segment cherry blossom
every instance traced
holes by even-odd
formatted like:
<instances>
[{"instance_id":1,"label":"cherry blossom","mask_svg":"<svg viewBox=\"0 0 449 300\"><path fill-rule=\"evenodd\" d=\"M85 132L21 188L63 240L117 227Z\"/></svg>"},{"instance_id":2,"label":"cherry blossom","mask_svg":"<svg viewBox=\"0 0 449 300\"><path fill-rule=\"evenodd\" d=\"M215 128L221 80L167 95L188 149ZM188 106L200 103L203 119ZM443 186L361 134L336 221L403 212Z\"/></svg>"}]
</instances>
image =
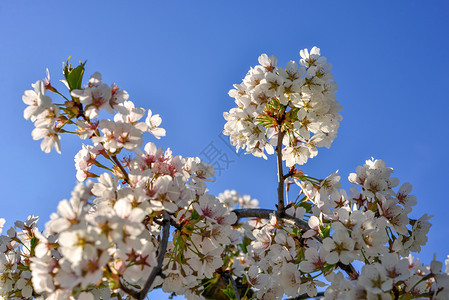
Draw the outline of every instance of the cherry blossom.
<instances>
[{"instance_id":1,"label":"cherry blossom","mask_svg":"<svg viewBox=\"0 0 449 300\"><path fill-rule=\"evenodd\" d=\"M63 133L78 136L84 143L74 158L77 182L69 198L61 201L42 231L37 224L39 218L31 215L4 232L5 219L0 219L0 274L0 299L144 299L155 288L191 299L282 299L283 295L302 298L319 296L325 299L403 299L416 298L447 299L449 295L449 257L444 263L434 259L427 266L411 255L426 244L432 216L425 214L416 219L411 213L418 202L410 183L402 184L383 160L371 158L349 175L348 180L353 186L348 190L342 189L341 176L337 171L321 179L305 174L297 168L316 156L320 147L330 147L337 134L341 108L336 100L337 84L333 81L332 66L316 47L299 51L300 58L281 67L274 55L261 54L257 63L229 93L236 105L223 115L226 121L223 132L235 147L258 157L276 154L278 183L276 209L259 209L259 201L249 195L227 190L215 197L207 187L215 173L214 168L197 157L183 157L144 140L149 132L156 140L166 135L161 116L148 109L136 107L127 93L116 85L103 83L101 74L96 71L82 87L85 62L73 69L69 64L63 66L64 83L67 91L60 92L50 82L50 76L33 84L33 90L25 91L22 99L25 104L24 118L34 122L33 139L42 140L41 149L48 154L53 148L60 154L60 140ZM49 95L64 98L57 106ZM110 119L102 118L102 109L113 115ZM291 198L293 184L301 191Z\"/></svg>"}]
</instances>

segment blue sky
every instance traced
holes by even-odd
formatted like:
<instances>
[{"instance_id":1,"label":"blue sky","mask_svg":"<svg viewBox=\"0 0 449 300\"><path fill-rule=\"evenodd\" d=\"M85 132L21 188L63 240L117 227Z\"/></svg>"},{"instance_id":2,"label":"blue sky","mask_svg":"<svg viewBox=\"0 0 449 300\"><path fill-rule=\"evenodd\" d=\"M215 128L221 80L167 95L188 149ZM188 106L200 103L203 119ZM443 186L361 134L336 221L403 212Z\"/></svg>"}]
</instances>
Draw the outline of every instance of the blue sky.
<instances>
[{"instance_id":1,"label":"blue sky","mask_svg":"<svg viewBox=\"0 0 449 300\"><path fill-rule=\"evenodd\" d=\"M449 135L448 114L449 58L448 54L449 2L444 1L269 1L77 1L0 1L0 83L2 90L3 113L0 122L3 131L0 152L2 163L0 179L4 186L0 198L1 216L7 219L7 227L31 214L40 215L42 228L59 201L68 197L75 182L74 156L82 143L75 138L62 136L62 155L41 153L38 141L31 139L32 123L23 119L22 93L34 82L45 77L45 69L49 68L53 81L62 79L61 64L71 55L73 62L87 59L86 77L96 71L102 72L105 83L115 82L129 93L136 105L150 109L162 117L167 136L155 143L183 156L197 156L212 142L232 160L209 187L212 193L217 194L229 188L256 197L264 208L274 208L276 193L276 162L274 157L265 160L243 155L236 157L218 137L225 123L222 114L235 105L227 93L234 83L239 83L251 66L257 64L257 57L263 53L277 55L281 66L290 60L299 60L299 50L317 46L333 65L333 73L338 84L337 98L343 107L343 117L338 136L329 150L324 149L302 169L310 175L323 178L338 169L342 177L343 187L348 188L347 176L371 157L384 159L401 181L412 183L419 202L412 215L416 217L426 213L435 215L428 244L418 256L428 264L435 252L441 261L449 252L447 217L449 210L447 182Z\"/></svg>"}]
</instances>

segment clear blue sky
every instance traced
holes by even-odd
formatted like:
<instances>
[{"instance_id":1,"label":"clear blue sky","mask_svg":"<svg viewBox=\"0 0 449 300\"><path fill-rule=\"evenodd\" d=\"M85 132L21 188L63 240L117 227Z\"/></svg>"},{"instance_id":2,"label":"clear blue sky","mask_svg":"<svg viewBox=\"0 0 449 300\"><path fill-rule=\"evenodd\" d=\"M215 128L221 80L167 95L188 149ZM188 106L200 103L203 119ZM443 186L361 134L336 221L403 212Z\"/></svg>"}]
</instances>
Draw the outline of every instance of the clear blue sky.
<instances>
[{"instance_id":1,"label":"clear blue sky","mask_svg":"<svg viewBox=\"0 0 449 300\"><path fill-rule=\"evenodd\" d=\"M61 63L71 56L74 62L88 59L86 76L98 70L106 83L115 82L129 93L136 105L147 108L161 115L168 136L157 142L158 147L171 147L174 153L186 156L198 156L209 143L220 143L218 136L225 122L221 114L235 105L227 93L234 83L239 83L261 53L275 54L283 66L288 60L299 60L299 50L318 46L333 65L333 73L339 86L337 97L343 107L343 119L338 136L330 150L323 150L303 168L307 174L322 178L339 169L344 187L348 188L347 175L371 157L384 159L402 182L411 182L419 202L412 215L418 217L424 213L435 214L428 244L419 256L428 264L434 252L441 261L449 254L449 227L447 223L449 203L447 171L449 167L449 97L447 92L449 85L449 2L403 0L389 1L145 1L0 1L0 81L3 112L0 120L3 130L0 154L2 160L0 178L3 185L0 196L1 217L7 218L7 226L11 226L16 219L24 219L30 214L40 215L42 228L60 200L68 197L75 182L73 158L82 143L78 139L62 137L62 155L40 152L39 143L31 138L32 123L24 120L21 96L31 83L44 77L47 66L54 81L61 78ZM209 188L215 195L226 189L235 189L259 199L262 207L274 208L276 193L276 163L273 156L267 161L249 156L233 157L229 151L229 158L234 160ZM228 151L223 143L220 150Z\"/></svg>"}]
</instances>

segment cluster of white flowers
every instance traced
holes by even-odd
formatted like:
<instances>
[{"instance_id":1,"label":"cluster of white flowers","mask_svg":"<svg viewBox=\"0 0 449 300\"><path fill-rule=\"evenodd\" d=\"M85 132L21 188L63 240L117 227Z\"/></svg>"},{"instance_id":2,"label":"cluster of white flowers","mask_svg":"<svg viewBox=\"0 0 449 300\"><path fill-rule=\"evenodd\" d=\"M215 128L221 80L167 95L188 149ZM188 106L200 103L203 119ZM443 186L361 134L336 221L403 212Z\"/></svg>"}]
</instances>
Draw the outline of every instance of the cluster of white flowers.
<instances>
[{"instance_id":1,"label":"cluster of white flowers","mask_svg":"<svg viewBox=\"0 0 449 300\"><path fill-rule=\"evenodd\" d=\"M41 149L48 154L54 148L60 154L60 133L65 131L61 128L71 123L70 117L81 117L85 119L76 119L77 127L81 139L92 138L95 145L101 144L107 150L112 153L119 153L123 147L129 151L143 144L142 136L144 132L151 132L157 139L165 135L165 129L159 127L162 121L159 115L153 115L150 109L145 122L138 122L145 114L145 108L135 108L133 103L126 100L130 97L126 91L119 90L117 86L104 84L100 73L95 72L84 89L75 89L71 91L71 96L78 101L67 101L65 105L57 105L52 103L52 99L44 92L48 90L53 91L49 77L44 81L40 80L32 85L35 90L26 90L22 98L24 103L28 105L24 112L25 119L33 121L35 125L32 135L35 140L42 139ZM99 122L90 120L97 118L102 109L112 114L117 113L112 120L104 119ZM94 135L97 129L101 130L103 135ZM69 117L60 117L66 112ZM66 87L70 87L65 80Z\"/></svg>"},{"instance_id":2,"label":"cluster of white flowers","mask_svg":"<svg viewBox=\"0 0 449 300\"><path fill-rule=\"evenodd\" d=\"M114 114L114 110L118 110L118 105L122 103L130 97L126 91L119 91L115 85L110 86L102 82L102 77L100 73L96 72L90 77L90 79L85 89L75 89L71 91L71 96L78 98L80 103L84 105L84 115L90 119L98 118L100 110L105 109L108 113Z\"/></svg>"},{"instance_id":3,"label":"cluster of white flowers","mask_svg":"<svg viewBox=\"0 0 449 300\"><path fill-rule=\"evenodd\" d=\"M317 292L317 287L322 287L326 285L308 274L315 271L320 270L325 266L325 261L318 262L312 266L310 259L314 255L319 258L317 253L312 254L313 249L316 252L319 245L312 240L306 240L307 248L303 243L304 241L297 234L290 225L283 224L273 215L270 220L254 220L249 222L249 230L245 232L245 236L251 240L250 244L246 246L247 252L242 254L234 265L234 272L239 276L245 276L249 282L256 291L255 295L257 299L281 299L284 294L292 297L306 293L310 296L316 296ZM306 211L303 207L291 207L286 210L286 213L299 219L303 218ZM304 248L310 251L305 253L307 261L304 260Z\"/></svg>"},{"instance_id":4,"label":"cluster of white flowers","mask_svg":"<svg viewBox=\"0 0 449 300\"><path fill-rule=\"evenodd\" d=\"M326 278L332 284L325 290L324 299L392 299L391 291L396 285L396 292L405 291L413 298L426 299L439 299L443 300L449 298L449 258L445 260L445 271L443 272L441 262L433 260L430 265L422 265L418 258L414 258L411 254L407 257L401 257L395 253L388 253L380 257L378 261L364 265L358 280L347 280L341 272L329 274Z\"/></svg>"},{"instance_id":5,"label":"cluster of white flowers","mask_svg":"<svg viewBox=\"0 0 449 300\"><path fill-rule=\"evenodd\" d=\"M252 199L250 195L240 195L237 191L233 190L225 190L224 192L219 194L218 197L222 203L223 202L227 207L234 208L257 208L259 207L259 203L257 199Z\"/></svg>"},{"instance_id":6,"label":"cluster of white flowers","mask_svg":"<svg viewBox=\"0 0 449 300\"><path fill-rule=\"evenodd\" d=\"M9 299L16 297L30 298L33 291L43 299L121 299L124 295L119 289L119 281L136 287L143 286L149 273L156 265L156 256L160 227L156 222L163 210L170 212L179 227L169 245L174 252L168 252L165 258L165 280L163 286L164 291L182 293L189 292L201 293L202 279L211 277L214 272L224 264L221 256L227 245L238 242L238 233L233 231L231 225L236 222L236 216L219 199L196 187L201 186L199 177L213 175L211 167L194 159L185 159L179 156L174 157L169 150L164 152L150 143L145 147L147 151L130 162L130 174L131 186L122 186L118 178L106 173L102 174L95 183L88 180L86 185L79 183L73 192L70 200L64 200L59 203L57 213L52 214L42 235L36 227L37 218L30 216L26 223L16 222L16 226L24 230L19 234L13 227L0 239L1 283L0 295ZM196 181L189 185L187 180ZM193 168L192 160L197 162Z\"/></svg>"},{"instance_id":7,"label":"cluster of white flowers","mask_svg":"<svg viewBox=\"0 0 449 300\"><path fill-rule=\"evenodd\" d=\"M284 204L280 195L277 210L258 209L258 200L229 189L215 197L209 193L206 184L214 175L214 168L196 157L184 158L149 142L144 145L143 134L148 132L158 139L165 135L159 115L135 106L127 93L116 86L103 84L100 73L94 73L85 87L81 88L84 64L76 68L64 67L65 84L70 96L66 97L52 86L49 79L33 83L34 90L24 92L23 101L28 105L23 115L34 122L33 138L44 138L40 148L49 153L53 147L60 153L59 134L72 132L93 145L83 145L75 157L76 177L79 181L68 200L61 201L42 232L37 227L38 217L31 216L24 222L17 221L0 239L0 299L26 299L77 300L143 298L149 290L157 288L193 299L239 298L244 299L282 299L283 295L316 297L319 288L327 286L323 299L403 299L418 298L449 299L449 258L443 273L443 264L434 259L429 266L422 265L411 253L420 251L427 240L431 216L425 215L418 219L408 217L417 201L408 182L401 185L383 161L371 159L349 176L349 182L357 186L346 191L341 188L340 175L336 172L321 180L304 174L295 168L317 154L317 147L329 147L336 135L341 118L335 96L336 85L330 72L331 66L315 47L309 52L302 49L299 64L290 60L285 69L278 67L275 56L260 55L259 65L251 69L241 84L230 92L238 107L224 114L227 121L224 133L229 135L233 144L256 156L275 153L291 168L287 174L282 174L282 163L278 164L278 195L289 194L290 185L296 183L301 190L295 201ZM54 104L46 90L64 97L64 104ZM113 119L96 120L102 109L114 115ZM358 261L365 265L359 271L351 264ZM6 222L0 219L0 235ZM139 121L147 114L145 122Z\"/></svg>"},{"instance_id":8,"label":"cluster of white flowers","mask_svg":"<svg viewBox=\"0 0 449 300\"><path fill-rule=\"evenodd\" d=\"M214 174L214 168L196 158L185 158L173 155L170 149L164 151L153 143L148 143L141 149L143 132L149 132L157 138L165 136L165 130L159 127L163 119L149 111L145 122L139 122L146 112L144 108L136 108L125 91L119 91L115 85L110 86L102 83L100 73L94 73L84 89L75 89L70 92L72 99L61 108L61 120L55 122L62 133L64 126L76 125L76 133L81 139L93 141L93 145L84 145L75 157L75 165L79 182L90 178L97 178L96 182L78 183L70 200L61 201L43 233L38 232L36 224L37 218L32 217L23 225L18 226L25 230L19 236L13 227L0 241L0 249L4 250L2 256L0 297L35 297L49 299L118 299L125 296L123 288L143 288L148 275L157 264L156 251L161 242L162 212L169 213L171 224L177 224L172 240L167 243L170 250L164 259L164 279L163 289L172 292L201 294L204 279L213 277L214 272L223 265L222 253L228 250L228 246L239 242L239 233L231 228L237 220L231 209L214 196L208 194L205 181L210 181ZM59 107L51 104L51 99L44 95L45 90L57 92L48 80L47 86L40 81L33 85L36 91L25 91L24 102L30 105L25 111L25 118L36 120L37 126L48 125L42 121L48 114L45 109L51 106L59 113ZM102 109L115 114L113 120L103 119L99 121L94 120ZM93 166L110 171L99 175L92 171ZM117 156L124 149L131 154L119 161ZM100 162L100 158L113 163L112 169ZM163 278L159 277L152 286L160 285ZM49 152L52 147L45 147L44 151ZM71 82L65 82L70 91Z\"/></svg>"},{"instance_id":9,"label":"cluster of white flowers","mask_svg":"<svg viewBox=\"0 0 449 300\"><path fill-rule=\"evenodd\" d=\"M50 220L46 225L45 235L39 237L39 252L31 261L33 284L37 293L44 294L49 298L62 299L60 295L73 295L72 291L82 292L84 296L97 299L100 292L104 299L111 299L117 291L108 289L114 282L114 276L134 287L143 286L149 273L156 264L156 252L160 227L156 221L164 210L173 214L173 219L182 224L193 213L199 215L192 226L205 227L210 228L209 235L201 230L194 230L188 234L189 241L181 246L178 239L172 239L171 250L176 246L188 263L178 266L178 274L170 269L165 272L164 290L180 293L180 287L198 289L201 285L201 279L212 274L223 262L215 259L215 255L220 256L226 245L231 243L229 236L231 226L236 220L235 216L213 196L207 194L204 189L201 194L186 183L191 177L198 181L198 173L204 173L211 166L205 165L202 171L198 166L192 174L185 170L192 159L185 159L179 156L172 156L169 150L164 152L148 142L143 153L129 162L131 186L122 186L117 178L108 173L101 174L96 183L89 183L87 187L81 184L77 186L78 192L68 201L63 199L58 206L58 213L52 215ZM173 281L175 274L179 275L179 269L186 270L187 266L191 266L191 271L196 273L189 281L190 286ZM172 264L180 264L179 260L168 255L166 259ZM54 241L50 243L45 236L51 236ZM78 197L78 193L88 197ZM184 235L180 231L174 234ZM88 201L91 196L94 196L92 201ZM199 253L191 250L198 249ZM207 235L209 240L204 240Z\"/></svg>"},{"instance_id":10,"label":"cluster of white flowers","mask_svg":"<svg viewBox=\"0 0 449 300\"><path fill-rule=\"evenodd\" d=\"M269 154L274 154L273 146L277 145L278 137L282 137L283 157L289 167L298 164L305 164L308 159L317 155L317 147L330 147L331 142L335 139L341 118L338 112L341 108L336 100L335 93L337 86L330 71L332 67L325 57L321 57L319 48L313 47L310 54L306 48L300 52L302 59L298 62L290 61L285 68L277 66L277 57L264 54L259 57L260 64L250 69L241 84L234 85L235 89L230 90L229 95L234 98L237 106L223 115L227 122L223 133L230 136L231 143L238 148L246 148L246 152L256 156L266 158L265 151Z\"/></svg>"},{"instance_id":11,"label":"cluster of white flowers","mask_svg":"<svg viewBox=\"0 0 449 300\"><path fill-rule=\"evenodd\" d=\"M410 194L412 186L408 183L403 184L396 193L393 189L399 185L399 179L390 177L394 169L386 167L384 161L371 159L349 176L349 182L362 186L360 193L355 187L350 189L349 197L345 190L337 190L340 186L338 173L333 174L323 180L318 180L305 176L295 180L302 190L303 198L286 209L286 215L301 220L307 220L310 229L302 233L289 223L285 223L273 215L270 220L252 220L242 233L251 240L246 247L247 252L242 254L233 266L235 274L246 277L255 289L257 299L281 299L284 294L291 296L306 294L312 297L317 295L317 287L324 287L325 283L315 278L319 275L324 275L331 284L325 295L325 299L390 299L393 286L404 293L438 295L435 299L446 299L449 295L446 291L449 287L449 267L443 274L440 262L433 261L430 267L423 267L412 259L410 252L418 252L427 240L427 234L430 228L429 216L425 215L417 220L409 219L408 214L412 211L411 206L416 205L416 197ZM359 275L355 269L348 279L333 272L342 265L348 266L356 260L365 264Z\"/></svg>"},{"instance_id":12,"label":"cluster of white flowers","mask_svg":"<svg viewBox=\"0 0 449 300\"><path fill-rule=\"evenodd\" d=\"M35 234L39 234L36 225L38 218L33 216L29 216L26 222L15 221L15 228L11 228L7 231L7 235L0 235L0 299L12 299L5 296L14 295L18 299L31 297L33 292L33 287L31 281L31 271L21 262L29 259L34 255L31 251L37 240L33 239ZM0 224L3 226L5 222L2 218Z\"/></svg>"},{"instance_id":13,"label":"cluster of white flowers","mask_svg":"<svg viewBox=\"0 0 449 300\"><path fill-rule=\"evenodd\" d=\"M32 83L33 90L26 90L22 98L23 102L28 105L24 112L24 118L34 122L35 128L32 132L32 136L34 140L44 139L41 143L41 148L45 153L49 153L53 147L60 153L60 136L58 135L59 129L56 122L60 115L60 111L57 105L52 103L52 98L45 94L46 89L44 81L40 80L33 84ZM49 82L49 78L48 80L45 82Z\"/></svg>"},{"instance_id":14,"label":"cluster of white flowers","mask_svg":"<svg viewBox=\"0 0 449 300\"><path fill-rule=\"evenodd\" d=\"M214 196L207 194L199 195L199 200L193 203L193 209L181 210L177 215L177 223L182 225L184 229L175 232L173 238L169 245L169 250L165 256L164 265L164 273L166 277L161 288L166 292L180 294L184 294L190 299L194 298L203 299L201 295L204 291L203 279L213 278L216 271L225 267L224 258L229 246L238 244L240 235L232 226L237 220L236 215L218 199Z\"/></svg>"}]
</instances>

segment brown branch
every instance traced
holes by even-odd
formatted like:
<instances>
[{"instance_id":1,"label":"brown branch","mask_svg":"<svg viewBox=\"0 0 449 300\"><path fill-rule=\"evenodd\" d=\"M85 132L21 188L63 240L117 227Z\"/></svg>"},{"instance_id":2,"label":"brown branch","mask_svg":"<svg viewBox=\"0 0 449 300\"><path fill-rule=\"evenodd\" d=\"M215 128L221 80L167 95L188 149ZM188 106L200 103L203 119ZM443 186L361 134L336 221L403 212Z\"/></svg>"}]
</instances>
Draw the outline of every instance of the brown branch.
<instances>
[{"instance_id":1,"label":"brown branch","mask_svg":"<svg viewBox=\"0 0 449 300\"><path fill-rule=\"evenodd\" d=\"M122 173L124 177L124 179L129 185L130 183L129 177L127 172L122 165L115 155L111 155L113 156L110 156L116 165L120 170Z\"/></svg>"},{"instance_id":2,"label":"brown branch","mask_svg":"<svg viewBox=\"0 0 449 300\"><path fill-rule=\"evenodd\" d=\"M170 220L169 221L171 226L175 227L175 228L180 230L182 229L182 225L177 223L176 221L170 218ZM152 221L157 224L162 226L164 223L163 219L162 221L155 219Z\"/></svg>"},{"instance_id":3,"label":"brown branch","mask_svg":"<svg viewBox=\"0 0 449 300\"><path fill-rule=\"evenodd\" d=\"M290 173L288 173L284 175L283 176L284 181L285 180L293 175L293 174L289 172Z\"/></svg>"},{"instance_id":4,"label":"brown branch","mask_svg":"<svg viewBox=\"0 0 449 300\"><path fill-rule=\"evenodd\" d=\"M135 299L138 299L140 293L130 288L124 284L123 283L120 279L119 281L120 287L120 289L130 296Z\"/></svg>"},{"instance_id":5,"label":"brown branch","mask_svg":"<svg viewBox=\"0 0 449 300\"><path fill-rule=\"evenodd\" d=\"M170 217L166 211L163 211L164 222L162 230L162 239L158 247L157 262L158 263L156 267L154 267L143 288L139 293L139 300L144 300L150 288L156 277L160 274L162 270L162 266L165 254L167 250L168 241L170 233Z\"/></svg>"},{"instance_id":6,"label":"brown branch","mask_svg":"<svg viewBox=\"0 0 449 300\"><path fill-rule=\"evenodd\" d=\"M346 272L351 279L352 280L357 280L359 275L358 273L352 264L350 264L346 265L341 262L338 262L337 265L339 268Z\"/></svg>"},{"instance_id":7,"label":"brown branch","mask_svg":"<svg viewBox=\"0 0 449 300\"><path fill-rule=\"evenodd\" d=\"M282 126L279 126L279 129L277 145L276 149L277 159L278 181L278 189L277 187L278 195L278 204L277 206L278 214L281 218L285 214L284 197L284 180L285 180L283 172L282 151L282 141L285 134L285 133L286 132L282 131Z\"/></svg>"},{"instance_id":8,"label":"brown branch","mask_svg":"<svg viewBox=\"0 0 449 300\"><path fill-rule=\"evenodd\" d=\"M137 292L129 288L120 281L120 288L129 295L135 299L142 300L146 297L148 292L156 277L161 274L162 270L162 266L165 254L167 250L168 241L170 233L170 216L166 211L162 211L163 215L164 219L163 218L162 233L162 238L157 251L157 266L154 267L141 291Z\"/></svg>"},{"instance_id":9,"label":"brown branch","mask_svg":"<svg viewBox=\"0 0 449 300\"><path fill-rule=\"evenodd\" d=\"M295 226L299 229L304 232L310 229L310 228L306 222L285 213L281 218L278 214L278 211L274 210L266 209L236 209L232 211L237 215L237 219L246 218L252 218L269 219L272 214L276 215L278 219L288 224Z\"/></svg>"}]
</instances>

